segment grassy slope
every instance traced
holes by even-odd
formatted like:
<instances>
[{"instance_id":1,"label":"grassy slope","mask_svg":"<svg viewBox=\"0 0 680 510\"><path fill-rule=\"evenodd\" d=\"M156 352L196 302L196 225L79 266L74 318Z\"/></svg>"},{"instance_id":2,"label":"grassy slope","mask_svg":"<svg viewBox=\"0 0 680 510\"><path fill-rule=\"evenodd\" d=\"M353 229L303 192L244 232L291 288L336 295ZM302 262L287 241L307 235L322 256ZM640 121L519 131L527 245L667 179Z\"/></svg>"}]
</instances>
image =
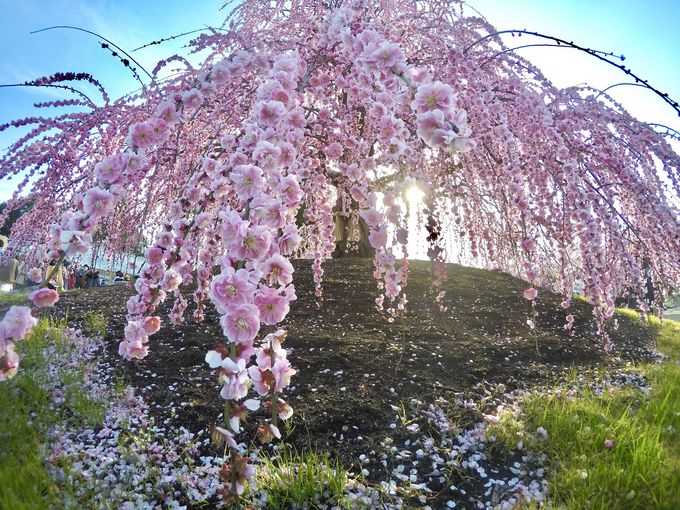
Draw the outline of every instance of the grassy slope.
<instances>
[{"instance_id":1,"label":"grassy slope","mask_svg":"<svg viewBox=\"0 0 680 510\"><path fill-rule=\"evenodd\" d=\"M16 345L21 358L21 368L13 380L0 383L0 500L0 508L16 510L39 510L70 499L67 487L57 485L51 478L44 461L43 445L45 436L51 428L65 422L77 426L99 426L103 419L103 408L101 403L90 399L73 382L82 377L82 367L59 374L66 391L64 404L57 406L49 406L48 393L42 386L51 380L48 363L51 361L42 354L50 346L55 346L62 352L72 347L62 339L63 324L42 319L28 337Z\"/></svg>"},{"instance_id":2,"label":"grassy slope","mask_svg":"<svg viewBox=\"0 0 680 510\"><path fill-rule=\"evenodd\" d=\"M554 392L535 394L522 403L523 417L518 421L509 419L498 425L495 431L509 448L523 430L533 431L542 426L550 433L547 441L533 443L533 447L543 449L550 459L550 488L553 502L571 509L589 508L680 509L680 322L666 321L662 325L654 318L650 326L657 330L659 349L670 357L666 362L655 364L646 363L630 369L646 376L652 389L648 396L634 388L611 388L603 392L585 388L575 397L572 388L584 385L574 380ZM620 315L634 315L630 310L621 310Z\"/></svg>"}]
</instances>

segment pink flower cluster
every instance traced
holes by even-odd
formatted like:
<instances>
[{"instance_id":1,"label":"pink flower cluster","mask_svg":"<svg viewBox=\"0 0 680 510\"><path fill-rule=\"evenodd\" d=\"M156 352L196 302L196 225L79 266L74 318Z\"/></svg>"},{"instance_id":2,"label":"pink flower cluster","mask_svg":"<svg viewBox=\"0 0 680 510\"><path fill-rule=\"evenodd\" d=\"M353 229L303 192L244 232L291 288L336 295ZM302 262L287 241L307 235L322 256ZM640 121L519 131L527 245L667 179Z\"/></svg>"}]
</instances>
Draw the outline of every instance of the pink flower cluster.
<instances>
[{"instance_id":1,"label":"pink flower cluster","mask_svg":"<svg viewBox=\"0 0 680 510\"><path fill-rule=\"evenodd\" d=\"M437 81L432 83L423 83L419 85L411 106L416 114L417 134L428 146L454 152L466 153L477 145L471 137L471 130L467 123L467 114L464 110L455 108L456 96L450 85Z\"/></svg>"},{"instance_id":2,"label":"pink flower cluster","mask_svg":"<svg viewBox=\"0 0 680 510\"><path fill-rule=\"evenodd\" d=\"M148 353L148 344L149 336L157 332L160 328L160 317L156 316L147 317L142 320L130 321L125 328L125 340L119 344L119 354L127 359L131 359L135 358L140 359L144 358Z\"/></svg>"},{"instance_id":3,"label":"pink flower cluster","mask_svg":"<svg viewBox=\"0 0 680 510\"><path fill-rule=\"evenodd\" d=\"M0 323L0 382L9 379L15 375L19 365L19 358L15 350L14 343L25 338L38 321L32 315L30 308L21 306L11 306Z\"/></svg>"},{"instance_id":4,"label":"pink flower cluster","mask_svg":"<svg viewBox=\"0 0 680 510\"><path fill-rule=\"evenodd\" d=\"M295 250L300 241L295 224L295 213L303 198L296 166L297 145L303 138L303 121L296 87L304 72L304 65L296 54L279 57L271 66L268 79L257 90L257 102L253 107L253 118L244 124L243 137L226 136L219 139L225 155L219 158L202 157L200 168L185 187L182 198L170 207L168 217L154 244L147 251L147 263L135 285L138 294L128 300L129 321L119 351L125 358L141 358L147 355L149 330L143 315L151 312L171 294L176 298L170 315L174 322L181 321L188 302L182 295L181 287L197 278L199 285L193 296L199 306L193 317L202 318L201 303L206 299L212 301L221 316L220 321L227 344L206 354L206 362L217 371L222 386L221 395L229 403L230 415L226 417L226 428L220 428L220 436L233 447L233 434L238 432L238 421L245 412L255 409L250 400L240 403L253 385L261 396L268 395L280 411L276 416L289 418L293 410L277 397L295 372L290 366L280 342L285 334L278 331L277 342L268 337L259 348L255 343L261 324L275 325L285 318L296 295L292 282L293 267L286 257ZM274 422L263 427L261 437L281 437ZM200 86L202 91L215 85L209 72ZM214 70L217 82L224 78L225 65L221 64ZM269 366L259 354L264 349L271 349ZM197 258L200 264L195 277L191 274L193 262ZM221 272L214 277L212 269L216 262L221 266ZM198 242L204 238L211 239L207 246L199 248ZM258 361L249 367L254 355ZM136 144L142 146L145 139Z\"/></svg>"}]
</instances>

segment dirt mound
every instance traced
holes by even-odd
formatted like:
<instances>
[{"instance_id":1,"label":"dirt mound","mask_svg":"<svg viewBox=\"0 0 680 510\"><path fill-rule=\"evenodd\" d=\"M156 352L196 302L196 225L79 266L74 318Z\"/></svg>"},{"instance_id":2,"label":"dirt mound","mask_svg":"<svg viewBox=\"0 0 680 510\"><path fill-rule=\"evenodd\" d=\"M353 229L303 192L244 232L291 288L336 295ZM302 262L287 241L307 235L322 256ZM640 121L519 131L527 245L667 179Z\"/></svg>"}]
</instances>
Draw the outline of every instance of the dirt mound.
<instances>
[{"instance_id":1,"label":"dirt mound","mask_svg":"<svg viewBox=\"0 0 680 510\"><path fill-rule=\"evenodd\" d=\"M521 294L528 284L507 274L449 265L449 280L445 283L447 312L440 312L429 292L429 265L425 262L412 262L407 290L408 312L391 324L373 307L377 293L371 260L341 259L326 262L323 305L317 306L309 261L295 262L297 298L283 327L289 334L285 345L292 350L289 357L298 371L285 397L296 411L286 440L299 447L312 446L333 452L346 463L356 463L356 454L381 439L395 418L395 408L415 398L427 404L440 396L478 391L480 382L502 383L508 390L549 381L570 367L600 364L604 361L601 339L597 338L590 305L576 299L568 313L560 307L561 298L546 291L539 291L537 327L533 333L526 324L531 307ZM151 337L151 354L144 360L131 363L118 359L117 347L125 325L125 301L134 291L123 286L74 291L63 296L53 313L68 315L69 322L81 322L90 309L106 317L109 354L117 363L123 376L148 399L161 422L182 424L195 433L216 422L223 405L215 379L204 360L206 352L223 338L216 313L208 306L205 323L195 324L191 318L191 305L185 323L175 327L166 320L159 333ZM639 360L647 357L654 340L653 331L640 323L620 317L620 328L610 333L619 360ZM566 313L575 315L573 336L564 328ZM536 353L534 333L538 336L540 354Z\"/></svg>"}]
</instances>

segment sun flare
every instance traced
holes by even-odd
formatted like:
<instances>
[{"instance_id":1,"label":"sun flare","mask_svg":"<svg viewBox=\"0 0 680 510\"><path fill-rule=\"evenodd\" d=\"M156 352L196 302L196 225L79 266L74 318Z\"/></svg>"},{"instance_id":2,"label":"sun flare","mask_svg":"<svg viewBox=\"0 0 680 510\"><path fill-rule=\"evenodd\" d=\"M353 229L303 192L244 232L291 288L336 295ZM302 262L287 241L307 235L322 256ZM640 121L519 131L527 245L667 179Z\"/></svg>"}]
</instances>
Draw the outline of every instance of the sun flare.
<instances>
[{"instance_id":1,"label":"sun flare","mask_svg":"<svg viewBox=\"0 0 680 510\"><path fill-rule=\"evenodd\" d=\"M408 188L405 193L406 199L410 206L415 206L419 204L422 200L424 193L420 188L414 185Z\"/></svg>"}]
</instances>

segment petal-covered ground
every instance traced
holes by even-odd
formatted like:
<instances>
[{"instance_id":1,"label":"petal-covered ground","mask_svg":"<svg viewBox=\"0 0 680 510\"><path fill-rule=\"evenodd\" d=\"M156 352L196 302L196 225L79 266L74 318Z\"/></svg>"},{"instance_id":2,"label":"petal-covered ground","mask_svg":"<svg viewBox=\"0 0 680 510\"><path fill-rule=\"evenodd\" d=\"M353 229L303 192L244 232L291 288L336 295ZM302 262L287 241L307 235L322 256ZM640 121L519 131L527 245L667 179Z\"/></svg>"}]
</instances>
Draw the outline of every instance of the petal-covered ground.
<instances>
[{"instance_id":1,"label":"petal-covered ground","mask_svg":"<svg viewBox=\"0 0 680 510\"><path fill-rule=\"evenodd\" d=\"M506 453L489 448L488 425L496 422L500 411L512 410L523 391L552 383L575 366L582 374L605 362L609 369L605 384L645 386L645 382L618 370L627 362L653 359L654 330L632 319L621 318L618 330L611 332L615 356L605 355L595 329L590 306L576 299L568 312L560 307L561 297L539 290L535 331L526 326L532 309L522 295L527 283L502 273L450 266L445 298L446 312L441 313L429 291L428 263L412 262L408 289L408 312L391 324L372 306L377 293L369 260L347 259L327 262L322 306L315 300L309 262L296 263L297 298L283 327L289 334L286 342L293 365L299 370L285 396L296 412L286 427L285 442L299 450L325 451L382 493L363 488L347 491L347 500L370 507L408 504L416 507L449 508L473 508L513 503L526 498L539 501L545 498L545 456L518 448ZM192 462L201 465L198 455L203 455L207 472L219 465L220 451L209 444L206 431L221 420L219 387L203 357L222 337L215 313L208 311L205 323L193 324L190 306L185 323L176 327L166 322L151 340L151 354L135 364L118 359L117 348L125 322L125 301L133 291L122 286L73 291L62 296L53 313L68 316L69 324L80 325L91 311L101 314L107 321L100 370L129 383L131 410L140 406L140 419L154 421L156 429L148 428L152 443L172 444L173 449L196 453ZM97 456L106 455L106 444L116 433L114 409L101 430L63 432L71 443L97 442ZM178 494L168 498L183 504L202 499L198 495ZM254 434L251 423L238 439L250 444ZM205 480L200 487L205 497L211 497L215 487ZM575 316L573 335L564 327L569 312ZM544 439L539 429L532 435L537 442Z\"/></svg>"}]
</instances>

